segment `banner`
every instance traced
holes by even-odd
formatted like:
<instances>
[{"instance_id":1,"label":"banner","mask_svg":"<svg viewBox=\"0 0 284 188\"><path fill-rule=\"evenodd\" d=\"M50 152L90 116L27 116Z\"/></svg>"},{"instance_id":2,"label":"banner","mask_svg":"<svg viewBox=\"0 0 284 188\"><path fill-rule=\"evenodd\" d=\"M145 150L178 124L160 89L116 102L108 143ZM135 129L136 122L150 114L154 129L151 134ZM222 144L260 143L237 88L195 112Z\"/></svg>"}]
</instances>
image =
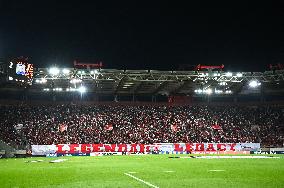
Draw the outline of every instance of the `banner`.
<instances>
[{"instance_id":1,"label":"banner","mask_svg":"<svg viewBox=\"0 0 284 188\"><path fill-rule=\"evenodd\" d=\"M23 128L23 124L18 123L20 124L14 125L15 130L16 129L17 130L21 130Z\"/></svg>"},{"instance_id":2,"label":"banner","mask_svg":"<svg viewBox=\"0 0 284 188\"><path fill-rule=\"evenodd\" d=\"M56 145L32 145L32 155L44 155L46 156L48 154L52 154L56 153L57 149Z\"/></svg>"},{"instance_id":3,"label":"banner","mask_svg":"<svg viewBox=\"0 0 284 188\"><path fill-rule=\"evenodd\" d=\"M104 126L106 127L104 129L108 131L112 131L113 129L113 125L112 124L108 124Z\"/></svg>"},{"instance_id":4,"label":"banner","mask_svg":"<svg viewBox=\"0 0 284 188\"><path fill-rule=\"evenodd\" d=\"M222 129L220 125L216 124L211 126L213 127L212 128L216 130L221 130Z\"/></svg>"},{"instance_id":5,"label":"banner","mask_svg":"<svg viewBox=\"0 0 284 188\"><path fill-rule=\"evenodd\" d=\"M125 152L147 154L174 154L197 153L228 153L248 153L251 151L258 151L260 148L260 143L157 143L149 145L139 144L68 144L46 145L32 145L32 155L44 155L56 153L59 154L69 154L84 153L107 152Z\"/></svg>"}]
</instances>

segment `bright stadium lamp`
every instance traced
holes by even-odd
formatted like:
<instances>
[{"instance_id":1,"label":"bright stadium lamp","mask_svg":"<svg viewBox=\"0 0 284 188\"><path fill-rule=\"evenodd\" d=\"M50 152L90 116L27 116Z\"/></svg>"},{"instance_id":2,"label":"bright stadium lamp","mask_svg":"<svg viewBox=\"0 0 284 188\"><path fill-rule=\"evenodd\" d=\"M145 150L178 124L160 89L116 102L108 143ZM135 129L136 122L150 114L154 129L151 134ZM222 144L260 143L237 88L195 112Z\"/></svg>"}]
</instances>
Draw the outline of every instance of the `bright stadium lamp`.
<instances>
[{"instance_id":1,"label":"bright stadium lamp","mask_svg":"<svg viewBox=\"0 0 284 188\"><path fill-rule=\"evenodd\" d=\"M226 75L227 77L231 77L233 74L231 72L227 72Z\"/></svg>"},{"instance_id":2,"label":"bright stadium lamp","mask_svg":"<svg viewBox=\"0 0 284 188\"><path fill-rule=\"evenodd\" d=\"M80 86L78 89L79 92L81 93L85 93L86 91L86 87L84 86Z\"/></svg>"},{"instance_id":3,"label":"bright stadium lamp","mask_svg":"<svg viewBox=\"0 0 284 188\"><path fill-rule=\"evenodd\" d=\"M211 88L208 88L206 91L206 93L209 95L213 93L211 92L213 92Z\"/></svg>"},{"instance_id":4,"label":"bright stadium lamp","mask_svg":"<svg viewBox=\"0 0 284 188\"><path fill-rule=\"evenodd\" d=\"M237 73L236 76L238 77L242 77L243 76L242 73Z\"/></svg>"},{"instance_id":5,"label":"bright stadium lamp","mask_svg":"<svg viewBox=\"0 0 284 188\"><path fill-rule=\"evenodd\" d=\"M257 80L253 80L249 82L249 86L252 88L256 88L256 87L261 85L262 84L257 81Z\"/></svg>"},{"instance_id":6,"label":"bright stadium lamp","mask_svg":"<svg viewBox=\"0 0 284 188\"><path fill-rule=\"evenodd\" d=\"M57 67L53 67L49 69L49 73L52 75L58 75L60 71Z\"/></svg>"},{"instance_id":7,"label":"bright stadium lamp","mask_svg":"<svg viewBox=\"0 0 284 188\"><path fill-rule=\"evenodd\" d=\"M63 74L69 74L71 72L67 69L64 69L62 70Z\"/></svg>"}]
</instances>

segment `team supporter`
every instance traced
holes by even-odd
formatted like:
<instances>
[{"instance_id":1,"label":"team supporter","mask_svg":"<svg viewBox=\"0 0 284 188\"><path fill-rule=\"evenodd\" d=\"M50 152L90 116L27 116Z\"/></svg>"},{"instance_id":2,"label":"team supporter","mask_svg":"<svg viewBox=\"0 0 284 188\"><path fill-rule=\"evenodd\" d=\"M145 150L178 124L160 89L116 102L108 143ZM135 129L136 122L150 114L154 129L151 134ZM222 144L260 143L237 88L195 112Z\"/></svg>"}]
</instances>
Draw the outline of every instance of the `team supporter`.
<instances>
[{"instance_id":1,"label":"team supporter","mask_svg":"<svg viewBox=\"0 0 284 188\"><path fill-rule=\"evenodd\" d=\"M10 144L23 145L33 145L67 143L139 143L148 144L153 143L206 142L225 143L253 142L260 143L264 146L283 146L283 123L284 121L283 108L279 106L258 106L253 107L241 106L177 106L173 107L165 106L108 106L104 105L94 106L59 105L57 106L4 106L0 107L0 139Z\"/></svg>"}]
</instances>

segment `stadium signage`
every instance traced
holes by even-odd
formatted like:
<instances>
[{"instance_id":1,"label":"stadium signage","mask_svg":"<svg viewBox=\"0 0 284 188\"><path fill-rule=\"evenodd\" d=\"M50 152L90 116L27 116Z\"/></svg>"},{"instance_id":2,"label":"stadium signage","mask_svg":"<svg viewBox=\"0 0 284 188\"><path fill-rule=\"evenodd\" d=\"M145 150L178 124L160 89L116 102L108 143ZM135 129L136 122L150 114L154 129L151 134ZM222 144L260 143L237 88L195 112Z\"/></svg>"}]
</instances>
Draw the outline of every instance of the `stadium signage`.
<instances>
[{"instance_id":1,"label":"stadium signage","mask_svg":"<svg viewBox=\"0 0 284 188\"><path fill-rule=\"evenodd\" d=\"M164 150L165 146L167 146L168 150L176 152L200 152L207 151L205 152L227 151L236 151L236 148L237 144L233 143L180 143L182 144L177 143L175 144L163 144L165 145L157 144L152 145L136 144L60 144L56 145L57 151L56 149L56 153L81 153L104 152L139 152L144 153L144 152L148 153L153 151Z\"/></svg>"},{"instance_id":2,"label":"stadium signage","mask_svg":"<svg viewBox=\"0 0 284 188\"><path fill-rule=\"evenodd\" d=\"M68 144L46 145L32 145L32 155L45 155L54 153L59 154L66 154L93 153L100 152L107 153L124 152L131 153L152 154L156 153L165 154L190 153L206 153L231 152L258 151L260 148L260 143L158 143L149 145L143 144Z\"/></svg>"},{"instance_id":3,"label":"stadium signage","mask_svg":"<svg viewBox=\"0 0 284 188\"><path fill-rule=\"evenodd\" d=\"M175 148L174 147L174 151L183 152L181 151L190 152L199 152L208 151L212 152L221 151L233 151L237 150L235 148L236 144L234 143L225 144L223 143L213 144L215 143L209 143L206 145L202 143L197 143L193 144L174 144Z\"/></svg>"},{"instance_id":4,"label":"stadium signage","mask_svg":"<svg viewBox=\"0 0 284 188\"><path fill-rule=\"evenodd\" d=\"M57 147L56 153L83 153L102 152L148 152L150 151L150 146L151 148L155 147L153 146L141 144L60 144L56 145L56 149ZM157 149L158 148L153 148L155 149Z\"/></svg>"}]
</instances>

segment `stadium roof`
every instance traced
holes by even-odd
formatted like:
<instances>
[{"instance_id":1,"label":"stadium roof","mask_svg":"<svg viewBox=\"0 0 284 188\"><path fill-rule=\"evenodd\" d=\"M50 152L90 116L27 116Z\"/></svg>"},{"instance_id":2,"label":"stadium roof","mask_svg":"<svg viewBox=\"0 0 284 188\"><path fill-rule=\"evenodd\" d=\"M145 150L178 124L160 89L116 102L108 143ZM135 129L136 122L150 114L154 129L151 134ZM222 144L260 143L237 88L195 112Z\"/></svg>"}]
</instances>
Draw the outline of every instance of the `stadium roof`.
<instances>
[{"instance_id":1,"label":"stadium roof","mask_svg":"<svg viewBox=\"0 0 284 188\"><path fill-rule=\"evenodd\" d=\"M214 93L223 94L246 94L246 89L248 90L249 82L254 81L261 84L257 92L283 92L284 70L269 71L263 72L234 72L212 71L169 71L147 70L128 70L106 69L79 69L71 68L54 70L45 68L39 68L35 70L34 77L28 90L35 92L50 91L71 91L81 86L85 86L89 92L100 94L127 95L132 94L169 95L192 94L204 91L213 90ZM257 91L255 89L249 91Z\"/></svg>"}]
</instances>

